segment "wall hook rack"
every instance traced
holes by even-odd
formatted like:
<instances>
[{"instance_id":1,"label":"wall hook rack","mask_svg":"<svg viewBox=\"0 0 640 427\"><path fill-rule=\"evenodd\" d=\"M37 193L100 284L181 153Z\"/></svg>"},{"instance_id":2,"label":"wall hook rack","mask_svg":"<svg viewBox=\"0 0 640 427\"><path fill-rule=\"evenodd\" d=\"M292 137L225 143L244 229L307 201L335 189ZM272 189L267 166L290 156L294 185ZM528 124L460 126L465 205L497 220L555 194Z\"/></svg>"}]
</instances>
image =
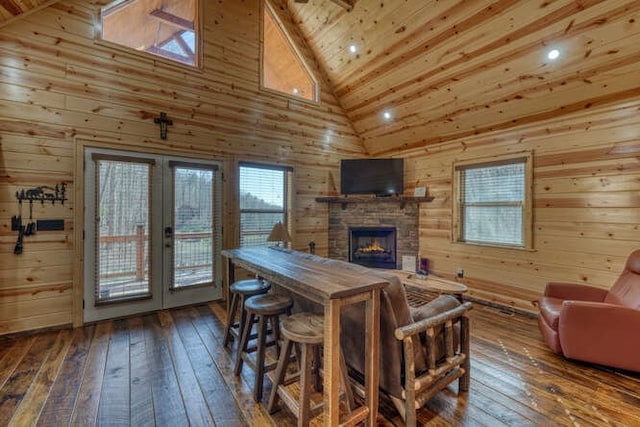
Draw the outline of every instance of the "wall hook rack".
<instances>
[{"instance_id":1,"label":"wall hook rack","mask_svg":"<svg viewBox=\"0 0 640 427\"><path fill-rule=\"evenodd\" d=\"M63 182L52 187L48 186L41 186L25 190L16 191L16 198L20 204L24 201L29 201L30 205L35 201L40 201L42 205L46 202L50 202L54 205L57 200L63 204L67 200L66 195L66 184Z\"/></svg>"}]
</instances>

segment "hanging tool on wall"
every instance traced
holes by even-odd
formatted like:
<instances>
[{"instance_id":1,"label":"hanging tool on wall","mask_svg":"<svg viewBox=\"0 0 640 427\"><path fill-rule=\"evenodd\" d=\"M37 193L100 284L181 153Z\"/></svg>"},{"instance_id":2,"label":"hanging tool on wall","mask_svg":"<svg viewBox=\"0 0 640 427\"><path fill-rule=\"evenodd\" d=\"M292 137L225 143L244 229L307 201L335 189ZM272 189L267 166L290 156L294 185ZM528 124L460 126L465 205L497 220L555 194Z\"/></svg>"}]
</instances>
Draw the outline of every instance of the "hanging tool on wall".
<instances>
[{"instance_id":1,"label":"hanging tool on wall","mask_svg":"<svg viewBox=\"0 0 640 427\"><path fill-rule=\"evenodd\" d=\"M23 244L24 228L22 224L22 204L19 200L19 214L12 217L12 230L18 230L18 236L16 244L14 248L14 254L21 254L23 249Z\"/></svg>"},{"instance_id":2,"label":"hanging tool on wall","mask_svg":"<svg viewBox=\"0 0 640 427\"><path fill-rule=\"evenodd\" d=\"M30 201L29 206L29 221L25 227L24 228L24 234L25 236L29 236L35 234L36 230L36 224L33 220L33 205L32 201Z\"/></svg>"},{"instance_id":3,"label":"hanging tool on wall","mask_svg":"<svg viewBox=\"0 0 640 427\"><path fill-rule=\"evenodd\" d=\"M34 235L39 228L42 230L64 230L64 220L42 220L42 227L39 227L39 221L33 220L33 203L38 201L43 205L47 202L51 202L52 206L57 202L63 203L67 200L66 195L66 184L63 182L54 186L41 186L29 189L23 189L16 192L16 196L19 206L19 214L12 217L11 229L18 231L18 238L14 250L14 254L21 254L23 250L23 240L24 236ZM29 201L29 220L27 224L23 225L22 216L22 201Z\"/></svg>"},{"instance_id":4,"label":"hanging tool on wall","mask_svg":"<svg viewBox=\"0 0 640 427\"><path fill-rule=\"evenodd\" d=\"M25 227L20 224L19 228L17 241L15 246L14 249L14 254L18 255L22 253L23 249L23 239Z\"/></svg>"}]
</instances>

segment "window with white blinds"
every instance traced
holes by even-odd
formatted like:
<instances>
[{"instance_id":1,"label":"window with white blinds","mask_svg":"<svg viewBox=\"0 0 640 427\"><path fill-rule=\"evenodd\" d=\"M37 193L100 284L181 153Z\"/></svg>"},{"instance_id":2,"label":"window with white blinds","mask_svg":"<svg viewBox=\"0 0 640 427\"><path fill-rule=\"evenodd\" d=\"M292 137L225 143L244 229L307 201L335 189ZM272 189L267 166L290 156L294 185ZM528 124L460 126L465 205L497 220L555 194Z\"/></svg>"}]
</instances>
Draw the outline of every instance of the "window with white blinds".
<instances>
[{"instance_id":1,"label":"window with white blinds","mask_svg":"<svg viewBox=\"0 0 640 427\"><path fill-rule=\"evenodd\" d=\"M241 162L239 168L239 196L240 218L240 247L255 246L262 246L267 244L267 238L276 223L281 221L288 230L290 221L288 206L292 169L288 167L266 165Z\"/></svg>"},{"instance_id":2,"label":"window with white blinds","mask_svg":"<svg viewBox=\"0 0 640 427\"><path fill-rule=\"evenodd\" d=\"M530 247L530 155L488 162L459 164L455 166L457 189L456 221L457 241L470 243L520 247Z\"/></svg>"}]
</instances>

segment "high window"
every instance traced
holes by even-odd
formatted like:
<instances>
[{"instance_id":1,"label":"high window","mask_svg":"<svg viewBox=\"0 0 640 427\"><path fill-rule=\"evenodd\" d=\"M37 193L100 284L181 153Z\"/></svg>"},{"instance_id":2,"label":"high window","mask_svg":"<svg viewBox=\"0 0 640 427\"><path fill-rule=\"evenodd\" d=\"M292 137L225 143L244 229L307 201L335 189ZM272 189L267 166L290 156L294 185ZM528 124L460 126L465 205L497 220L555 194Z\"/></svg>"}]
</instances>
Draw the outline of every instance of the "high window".
<instances>
[{"instance_id":1,"label":"high window","mask_svg":"<svg viewBox=\"0 0 640 427\"><path fill-rule=\"evenodd\" d=\"M102 30L100 35L103 40L153 54L177 62L194 66L198 66L199 47L198 0L118 0L101 9Z\"/></svg>"},{"instance_id":2,"label":"high window","mask_svg":"<svg viewBox=\"0 0 640 427\"><path fill-rule=\"evenodd\" d=\"M531 154L506 157L484 162L474 161L454 164L455 181L454 222L454 239L459 242L525 248L532 247L531 226L531 179L532 173Z\"/></svg>"},{"instance_id":3,"label":"high window","mask_svg":"<svg viewBox=\"0 0 640 427\"><path fill-rule=\"evenodd\" d=\"M239 195L240 217L240 247L266 245L268 236L276 223L281 221L290 232L290 222L289 206L292 172L292 168L242 162L239 167Z\"/></svg>"},{"instance_id":4,"label":"high window","mask_svg":"<svg viewBox=\"0 0 640 427\"><path fill-rule=\"evenodd\" d=\"M265 2L263 17L262 74L262 83L263 87L291 96L315 102L317 101L317 83L299 54L269 5Z\"/></svg>"}]
</instances>

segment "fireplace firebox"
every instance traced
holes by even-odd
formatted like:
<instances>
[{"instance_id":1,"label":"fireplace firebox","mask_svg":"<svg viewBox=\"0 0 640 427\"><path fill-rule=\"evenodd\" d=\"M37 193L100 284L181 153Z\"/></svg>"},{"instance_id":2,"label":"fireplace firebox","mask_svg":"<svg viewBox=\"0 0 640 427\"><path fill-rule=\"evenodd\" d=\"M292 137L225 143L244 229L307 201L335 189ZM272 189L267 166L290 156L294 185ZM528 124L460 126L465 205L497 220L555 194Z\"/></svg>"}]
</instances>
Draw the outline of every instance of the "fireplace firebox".
<instances>
[{"instance_id":1,"label":"fireplace firebox","mask_svg":"<svg viewBox=\"0 0 640 427\"><path fill-rule=\"evenodd\" d=\"M369 267L377 268L396 269L396 228L390 227L349 227L349 262L358 264Z\"/></svg>"}]
</instances>

